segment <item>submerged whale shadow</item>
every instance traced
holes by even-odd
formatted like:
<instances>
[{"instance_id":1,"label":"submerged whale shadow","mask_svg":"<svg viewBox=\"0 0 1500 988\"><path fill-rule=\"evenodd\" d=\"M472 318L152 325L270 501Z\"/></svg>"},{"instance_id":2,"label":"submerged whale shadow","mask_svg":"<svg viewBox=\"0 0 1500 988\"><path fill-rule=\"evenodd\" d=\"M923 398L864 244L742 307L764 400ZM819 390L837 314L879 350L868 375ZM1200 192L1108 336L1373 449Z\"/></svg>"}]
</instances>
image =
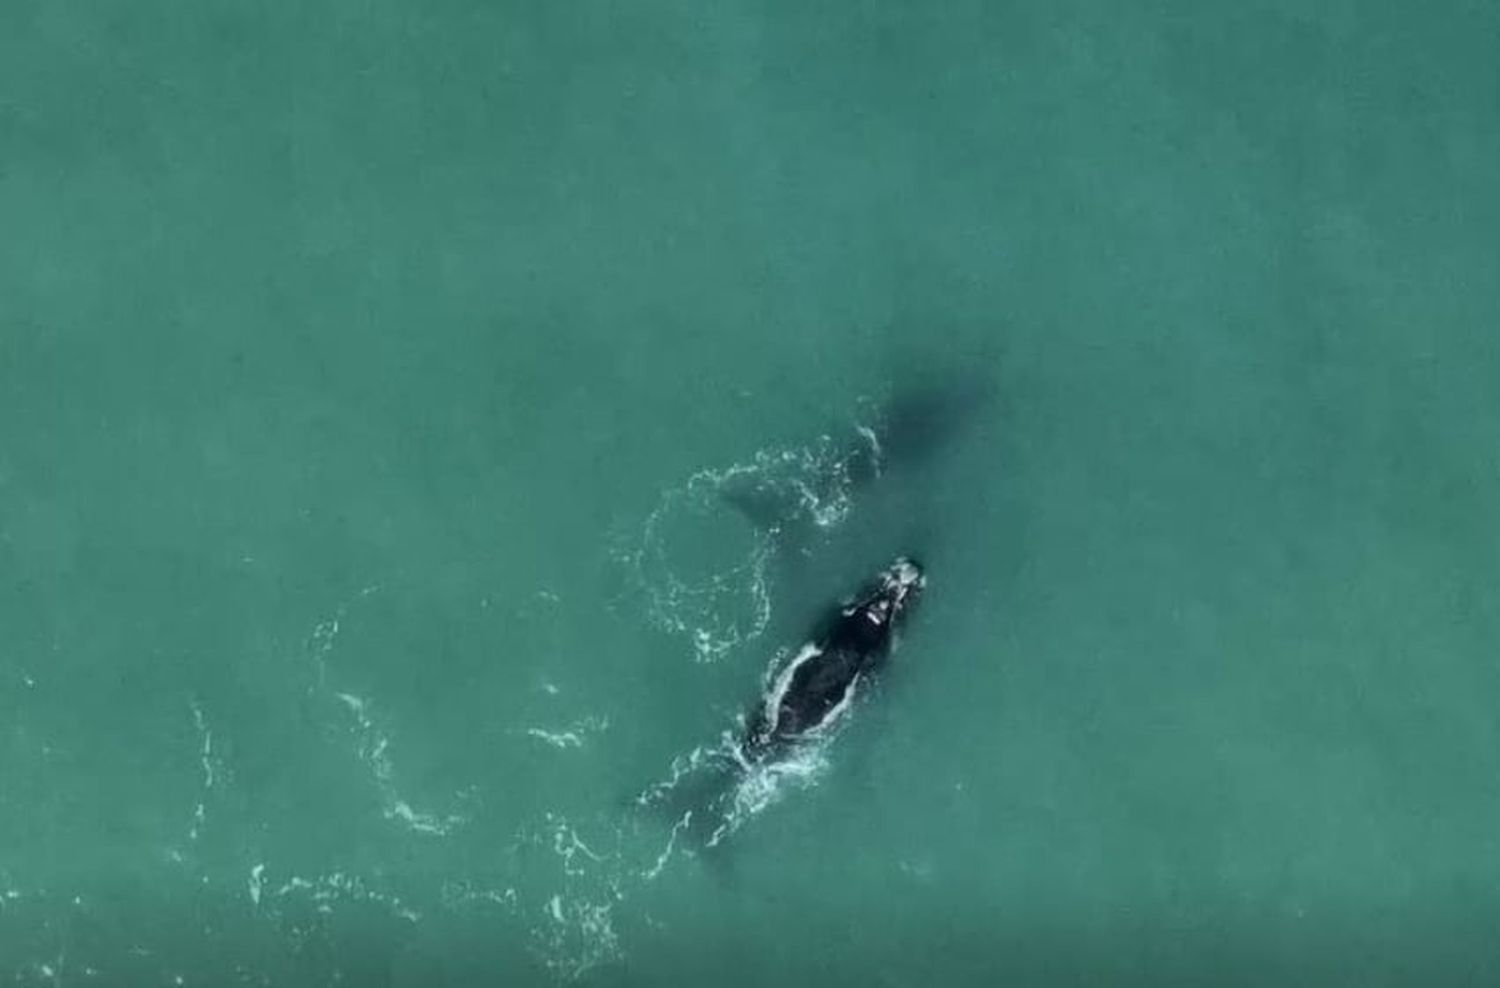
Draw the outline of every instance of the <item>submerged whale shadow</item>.
<instances>
[{"instance_id":1,"label":"submerged whale shadow","mask_svg":"<svg viewBox=\"0 0 1500 988\"><path fill-rule=\"evenodd\" d=\"M994 389L979 376L967 375L930 380L893 390L884 400L871 403L857 418L820 476L788 483L782 478L749 471L729 478L719 491L720 497L755 527L773 535L781 550L801 555L812 551L816 530L832 528L843 517L829 518L829 507L846 498L856 508L861 497L880 481L890 482L928 465L955 442L991 399Z\"/></svg>"}]
</instances>

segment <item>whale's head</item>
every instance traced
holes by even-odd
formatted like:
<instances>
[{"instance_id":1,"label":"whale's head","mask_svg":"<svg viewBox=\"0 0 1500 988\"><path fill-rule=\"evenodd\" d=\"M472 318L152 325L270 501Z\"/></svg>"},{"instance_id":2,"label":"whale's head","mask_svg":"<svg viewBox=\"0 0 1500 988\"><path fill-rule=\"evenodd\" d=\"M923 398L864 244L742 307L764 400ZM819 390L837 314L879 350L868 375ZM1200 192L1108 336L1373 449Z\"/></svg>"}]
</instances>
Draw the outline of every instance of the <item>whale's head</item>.
<instances>
[{"instance_id":1,"label":"whale's head","mask_svg":"<svg viewBox=\"0 0 1500 988\"><path fill-rule=\"evenodd\" d=\"M917 562L907 557L899 557L882 576L883 587L894 599L899 607L915 601L925 587L926 581L924 568Z\"/></svg>"},{"instance_id":2,"label":"whale's head","mask_svg":"<svg viewBox=\"0 0 1500 988\"><path fill-rule=\"evenodd\" d=\"M863 610L872 621L881 625L894 623L902 617L903 612L919 598L926 584L925 572L920 564L908 557L899 557L886 569L879 574L867 594L853 606L850 610Z\"/></svg>"},{"instance_id":3,"label":"whale's head","mask_svg":"<svg viewBox=\"0 0 1500 988\"><path fill-rule=\"evenodd\" d=\"M901 555L882 576L882 581L885 588L898 594L919 594L927 583L927 575L919 562Z\"/></svg>"}]
</instances>

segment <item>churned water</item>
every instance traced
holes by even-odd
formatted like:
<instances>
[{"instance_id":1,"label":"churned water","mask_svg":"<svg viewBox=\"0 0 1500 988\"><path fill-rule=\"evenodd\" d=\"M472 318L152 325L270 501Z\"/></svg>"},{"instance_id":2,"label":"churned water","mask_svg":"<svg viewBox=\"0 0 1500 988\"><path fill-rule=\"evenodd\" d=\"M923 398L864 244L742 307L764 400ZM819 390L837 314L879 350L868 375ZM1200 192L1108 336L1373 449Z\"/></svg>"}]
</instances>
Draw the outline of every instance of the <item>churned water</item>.
<instances>
[{"instance_id":1,"label":"churned water","mask_svg":"<svg viewBox=\"0 0 1500 988\"><path fill-rule=\"evenodd\" d=\"M1039 3L329 2L270 4L9 0L0 23L0 980L13 985L1486 985L1500 980L1500 58L1500 7L1477 3ZM725 771L739 718L815 617L900 552L923 559L930 583L889 669L834 735L774 767Z\"/></svg>"}]
</instances>

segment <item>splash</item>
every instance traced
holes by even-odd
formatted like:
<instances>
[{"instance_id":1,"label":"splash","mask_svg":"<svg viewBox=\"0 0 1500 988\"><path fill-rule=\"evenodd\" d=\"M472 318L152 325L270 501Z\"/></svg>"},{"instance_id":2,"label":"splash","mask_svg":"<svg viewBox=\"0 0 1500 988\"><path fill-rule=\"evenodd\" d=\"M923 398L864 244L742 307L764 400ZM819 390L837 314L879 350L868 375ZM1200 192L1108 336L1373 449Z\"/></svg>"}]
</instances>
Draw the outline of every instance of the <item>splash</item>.
<instances>
[{"instance_id":1,"label":"splash","mask_svg":"<svg viewBox=\"0 0 1500 988\"><path fill-rule=\"evenodd\" d=\"M720 820L705 842L706 847L715 847L754 818L780 801L789 791L811 787L822 777L828 767L827 740L821 739L813 742L801 744L781 758L747 765L723 801Z\"/></svg>"},{"instance_id":2,"label":"splash","mask_svg":"<svg viewBox=\"0 0 1500 988\"><path fill-rule=\"evenodd\" d=\"M658 874L680 835L690 829L698 835L704 849L717 847L753 819L781 801L789 792L815 786L829 765L828 750L837 732L837 727L786 749L774 758L751 761L743 755L739 741L742 731L724 731L716 745L701 745L673 760L666 777L648 786L634 798L639 807L677 807L681 813L672 829L664 857L653 870Z\"/></svg>"}]
</instances>

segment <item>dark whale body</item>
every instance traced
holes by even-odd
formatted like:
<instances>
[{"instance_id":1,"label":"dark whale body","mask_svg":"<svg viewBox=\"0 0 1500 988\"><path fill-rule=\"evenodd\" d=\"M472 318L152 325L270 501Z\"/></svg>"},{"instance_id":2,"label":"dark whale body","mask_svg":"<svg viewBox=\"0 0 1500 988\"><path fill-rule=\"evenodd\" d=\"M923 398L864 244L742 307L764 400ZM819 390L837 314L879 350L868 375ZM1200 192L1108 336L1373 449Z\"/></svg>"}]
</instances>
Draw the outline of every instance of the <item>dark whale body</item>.
<instances>
[{"instance_id":1,"label":"dark whale body","mask_svg":"<svg viewBox=\"0 0 1500 988\"><path fill-rule=\"evenodd\" d=\"M835 722L852 702L861 683L885 661L894 646L896 631L925 585L925 577L919 564L901 557L850 602L841 607L771 680L764 695L749 719L739 753L748 761L759 761L776 750L814 736Z\"/></svg>"},{"instance_id":2,"label":"dark whale body","mask_svg":"<svg viewBox=\"0 0 1500 988\"><path fill-rule=\"evenodd\" d=\"M798 752L832 728L855 701L859 692L890 655L910 609L926 587L922 566L906 558L898 558L845 604L833 610L798 651L769 677L762 696L745 720L744 730L736 736L726 732L721 747L698 750L674 763L671 776L633 797L636 804L665 810L673 819L674 834L681 828L705 850L714 848L767 803L766 789L785 767L796 771Z\"/></svg>"}]
</instances>

